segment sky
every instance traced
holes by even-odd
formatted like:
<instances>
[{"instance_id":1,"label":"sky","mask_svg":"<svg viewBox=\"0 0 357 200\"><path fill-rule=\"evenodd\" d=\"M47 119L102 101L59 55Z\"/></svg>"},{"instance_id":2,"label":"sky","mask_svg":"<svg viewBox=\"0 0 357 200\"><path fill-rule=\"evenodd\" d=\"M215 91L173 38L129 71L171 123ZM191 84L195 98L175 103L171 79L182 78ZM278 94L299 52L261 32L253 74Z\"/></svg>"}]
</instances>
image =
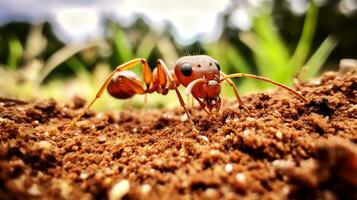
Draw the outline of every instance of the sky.
<instances>
[{"instance_id":1,"label":"sky","mask_svg":"<svg viewBox=\"0 0 357 200\"><path fill-rule=\"evenodd\" d=\"M122 26L128 26L132 24L138 16L144 17L144 20L159 33L164 30L166 23L170 22L174 28L173 34L177 42L184 44L189 44L197 40L207 43L218 39L222 32L222 14L235 5L235 8L229 20L230 25L238 28L244 31L250 30L252 23L252 13L245 7L248 3L251 8L258 7L264 2L270 2L273 0L0 0L0 26L13 21L22 21L34 23L50 22L58 37L63 41L67 43L71 43L80 42L103 36L104 30L104 19L109 17L114 20L118 21ZM287 0L286 2L292 12L297 15L301 15L305 13L308 7L308 0ZM339 9L347 15L357 10L357 0L340 0ZM330 0L315 0L322 5Z\"/></svg>"},{"instance_id":2,"label":"sky","mask_svg":"<svg viewBox=\"0 0 357 200\"><path fill-rule=\"evenodd\" d=\"M59 38L68 43L84 40L95 37L99 37L104 33L103 26L104 18L109 17L117 21L124 26L128 26L135 21L138 16L144 16L144 20L158 32L163 31L165 25L169 20L174 26L176 39L181 43L189 43L199 39L205 41L211 41L218 38L222 29L220 26L221 14L227 8L231 1L227 0L157 0L150 1L144 0L50 0L0 0L0 26L12 21L27 21L33 23L40 23L46 21L50 22Z\"/></svg>"}]
</instances>

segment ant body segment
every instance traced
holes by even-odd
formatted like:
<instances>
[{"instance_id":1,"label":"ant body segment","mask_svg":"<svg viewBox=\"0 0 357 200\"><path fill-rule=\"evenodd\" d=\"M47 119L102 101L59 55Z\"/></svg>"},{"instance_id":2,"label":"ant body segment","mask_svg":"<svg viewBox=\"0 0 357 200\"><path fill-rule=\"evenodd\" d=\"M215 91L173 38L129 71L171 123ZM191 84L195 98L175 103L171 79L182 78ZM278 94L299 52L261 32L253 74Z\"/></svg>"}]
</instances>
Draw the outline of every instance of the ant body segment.
<instances>
[{"instance_id":1,"label":"ant body segment","mask_svg":"<svg viewBox=\"0 0 357 200\"><path fill-rule=\"evenodd\" d=\"M186 87L186 94L191 94L199 103L201 108L208 113L214 110L219 111L221 103L220 94L222 81L226 81L233 90L238 103L242 105L241 99L231 78L247 77L271 83L286 90L303 101L308 102L306 98L293 89L282 84L264 77L249 74L235 73L227 75L220 71L220 66L218 62L209 56L203 55L198 55L194 56L185 56L178 59L172 72L169 71L165 63L159 58L152 73L147 60L143 58L134 59L119 66L109 75L97 93L95 97L76 118L72 120L71 124L67 128L68 131L84 114L103 93L106 88L110 95L119 99L125 99L130 98L136 94L144 94L156 92L160 94L166 95L170 89L175 91L180 103L192 125L193 122L183 99L178 89L179 84ZM143 87L138 76L131 71L126 71L132 68L138 64L142 64L143 78L146 88Z\"/></svg>"}]
</instances>

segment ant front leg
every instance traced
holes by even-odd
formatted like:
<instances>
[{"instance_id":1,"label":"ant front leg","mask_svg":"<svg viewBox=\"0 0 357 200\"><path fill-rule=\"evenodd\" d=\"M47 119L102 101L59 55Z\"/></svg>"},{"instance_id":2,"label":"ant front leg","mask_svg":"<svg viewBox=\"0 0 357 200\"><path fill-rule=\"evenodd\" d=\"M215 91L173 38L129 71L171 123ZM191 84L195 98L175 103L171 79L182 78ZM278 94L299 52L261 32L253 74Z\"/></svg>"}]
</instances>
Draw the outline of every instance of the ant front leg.
<instances>
[{"instance_id":1,"label":"ant front leg","mask_svg":"<svg viewBox=\"0 0 357 200\"><path fill-rule=\"evenodd\" d=\"M148 88L149 88L152 81L152 74L149 66L147 62L144 58L139 58L132 60L119 66L110 74L109 74L107 78L99 90L96 95L84 109L81 113L77 115L75 119L73 119L66 129L67 130L71 129L75 124L85 113L94 103L98 98L100 98L103 93L110 83L114 75L118 72L122 71L127 70L141 63L143 68L144 81L147 87ZM128 84L132 84L132 81L128 80ZM140 88L133 86L139 90L140 90Z\"/></svg>"},{"instance_id":2,"label":"ant front leg","mask_svg":"<svg viewBox=\"0 0 357 200\"><path fill-rule=\"evenodd\" d=\"M220 73L223 78L220 80L222 80L226 81L233 90L233 91L238 103L238 108L242 108L248 113L250 113L248 108L244 105L239 94L238 93L237 89L233 81L229 78L227 78L227 75L225 73L221 72Z\"/></svg>"},{"instance_id":3,"label":"ant front leg","mask_svg":"<svg viewBox=\"0 0 357 200\"><path fill-rule=\"evenodd\" d=\"M211 114L210 113L207 109L206 107L208 106L198 98L194 97L199 104L202 110L206 112L207 114Z\"/></svg>"},{"instance_id":4,"label":"ant front leg","mask_svg":"<svg viewBox=\"0 0 357 200\"><path fill-rule=\"evenodd\" d=\"M180 104L184 110L186 114L188 119L192 125L195 132L199 132L195 129L195 127L190 114L189 113L185 103L178 89L175 81L168 69L168 68L164 62L160 59L157 62L157 68L159 76L159 78L163 79L164 77L162 76L168 77L169 81L169 85L167 87L171 89L174 89L179 100ZM163 72L161 74L161 76L159 72Z\"/></svg>"},{"instance_id":5,"label":"ant front leg","mask_svg":"<svg viewBox=\"0 0 357 200\"><path fill-rule=\"evenodd\" d=\"M226 78L227 75L225 73L221 72L220 73L223 78L222 80L225 80L232 88L235 96L239 105L240 106L244 105L243 104L239 94L238 93L237 89L234 83L230 78Z\"/></svg>"}]
</instances>

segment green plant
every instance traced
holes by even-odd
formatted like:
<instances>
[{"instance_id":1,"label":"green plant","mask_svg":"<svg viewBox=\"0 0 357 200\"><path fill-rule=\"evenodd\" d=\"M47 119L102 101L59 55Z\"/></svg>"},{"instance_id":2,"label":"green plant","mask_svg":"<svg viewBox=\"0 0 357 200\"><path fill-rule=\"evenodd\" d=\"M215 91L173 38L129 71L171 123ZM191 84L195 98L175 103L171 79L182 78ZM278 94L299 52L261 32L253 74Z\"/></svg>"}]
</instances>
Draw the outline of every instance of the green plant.
<instances>
[{"instance_id":1,"label":"green plant","mask_svg":"<svg viewBox=\"0 0 357 200\"><path fill-rule=\"evenodd\" d=\"M251 50L254 60L254 66L247 64L249 63L245 58L241 56L241 51L237 45L228 42L224 39L221 39L220 42L204 46L207 53L220 61L223 69L228 72L254 73L252 69L256 69L259 75L267 77L285 84L291 84L293 80L301 71L302 74L298 76L305 80L316 75L321 67L327 59L331 52L338 43L332 36L328 36L316 51L312 53L312 43L317 23L318 9L314 1L310 1L310 5L306 15L300 39L294 51L291 52L288 47L288 43L284 41L278 30L277 26L274 23L272 12L264 11L254 17L253 24L253 30L239 33L239 39ZM248 80L241 80L238 85L238 90L245 92L255 90L264 87L273 87L269 84ZM312 57L308 58L309 54Z\"/></svg>"},{"instance_id":2,"label":"green plant","mask_svg":"<svg viewBox=\"0 0 357 200\"><path fill-rule=\"evenodd\" d=\"M78 53L89 48L96 47L104 44L104 41L92 41L78 45L66 45L51 55L50 55L48 59L44 59L43 55L47 48L47 39L43 34L43 25L36 25L31 28L30 32L27 36L25 44L21 44L19 40L15 37L12 37L8 42L9 49L8 54L7 64L1 67L2 75L0 78L0 84L5 86L0 95L9 96L24 99L47 97L42 90L44 88L48 86L42 84L46 77L57 67L69 59L73 59L72 57ZM56 96L61 96L59 92Z\"/></svg>"}]
</instances>

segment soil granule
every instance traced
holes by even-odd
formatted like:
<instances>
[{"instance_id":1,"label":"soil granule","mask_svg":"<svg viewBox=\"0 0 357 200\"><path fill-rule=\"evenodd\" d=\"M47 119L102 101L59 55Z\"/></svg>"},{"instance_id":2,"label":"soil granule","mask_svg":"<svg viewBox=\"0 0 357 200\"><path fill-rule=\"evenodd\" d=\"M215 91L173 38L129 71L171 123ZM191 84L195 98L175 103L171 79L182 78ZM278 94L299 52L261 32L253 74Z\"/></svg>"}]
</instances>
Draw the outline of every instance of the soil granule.
<instances>
[{"instance_id":1,"label":"soil granule","mask_svg":"<svg viewBox=\"0 0 357 200\"><path fill-rule=\"evenodd\" d=\"M357 199L357 72L342 73L328 72L318 79L296 84L295 88L302 94L309 99L310 103L304 103L281 89L245 96L243 100L246 109L238 109L235 101L224 101L221 111L217 113L207 114L197 108L191 108L190 111L199 133L194 133L181 108L161 110L147 110L143 111L127 110L120 112L96 113L89 110L72 130L64 131L65 127L81 110L85 103L80 97L65 105L49 100L37 102L25 102L0 97L0 199L114 199L123 197L123 199Z\"/></svg>"}]
</instances>

